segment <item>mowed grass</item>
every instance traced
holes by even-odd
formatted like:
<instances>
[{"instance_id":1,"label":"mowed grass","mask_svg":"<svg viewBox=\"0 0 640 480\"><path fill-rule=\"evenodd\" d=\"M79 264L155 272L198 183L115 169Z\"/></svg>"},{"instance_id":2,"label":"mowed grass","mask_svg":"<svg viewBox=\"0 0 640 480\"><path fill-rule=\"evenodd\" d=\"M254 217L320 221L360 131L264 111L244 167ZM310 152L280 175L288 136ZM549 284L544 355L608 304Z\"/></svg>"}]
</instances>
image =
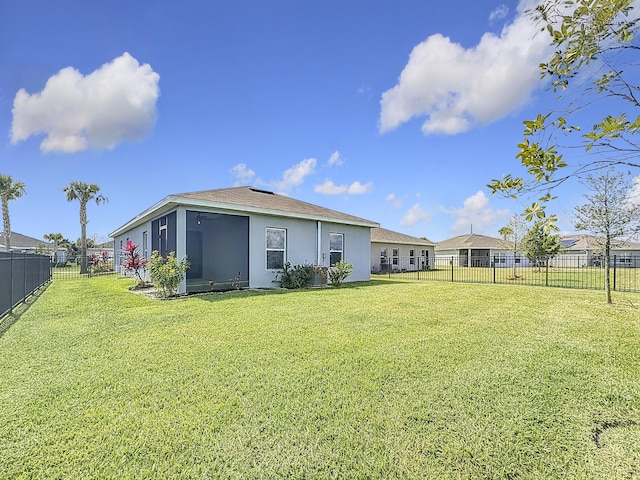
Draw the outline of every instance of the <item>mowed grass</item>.
<instances>
[{"instance_id":1,"label":"mowed grass","mask_svg":"<svg viewBox=\"0 0 640 480\"><path fill-rule=\"evenodd\" d=\"M603 268L593 267L577 267L573 268L551 267L549 269L529 267L516 267L515 276L513 268L507 267L492 268L488 267L446 267L441 264L438 268L432 270L399 272L390 274L392 278L397 278L480 283L489 283L543 286L567 288L600 289L604 291L605 279L605 273ZM632 292L640 292L640 268L629 268L620 267L610 270L612 290ZM379 278L389 277L389 274L379 274L375 276Z\"/></svg>"},{"instance_id":2,"label":"mowed grass","mask_svg":"<svg viewBox=\"0 0 640 480\"><path fill-rule=\"evenodd\" d=\"M613 306L606 306L602 292L513 286L378 280L337 289L216 294L162 301L128 292L130 281L111 278L54 281L14 322L0 338L0 477L5 478L484 478L636 478L640 477L640 299L639 295L615 293Z\"/></svg>"}]
</instances>

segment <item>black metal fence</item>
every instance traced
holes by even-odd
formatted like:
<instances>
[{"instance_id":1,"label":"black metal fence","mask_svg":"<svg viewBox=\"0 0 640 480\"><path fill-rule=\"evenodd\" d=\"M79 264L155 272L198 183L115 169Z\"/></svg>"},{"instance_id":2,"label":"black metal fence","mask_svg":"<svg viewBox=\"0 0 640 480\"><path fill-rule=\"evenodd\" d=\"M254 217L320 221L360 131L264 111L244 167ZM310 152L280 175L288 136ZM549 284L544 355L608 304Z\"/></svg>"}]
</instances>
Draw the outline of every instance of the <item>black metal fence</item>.
<instances>
[{"instance_id":1,"label":"black metal fence","mask_svg":"<svg viewBox=\"0 0 640 480\"><path fill-rule=\"evenodd\" d=\"M50 256L10 252L0 252L0 318L11 312L16 306L24 301L37 290L49 282L52 277Z\"/></svg>"},{"instance_id":2,"label":"black metal fence","mask_svg":"<svg viewBox=\"0 0 640 480\"><path fill-rule=\"evenodd\" d=\"M524 256L502 256L490 256L475 257L460 256L416 257L395 257L388 262L383 262L372 266L372 274L408 279L456 282L510 284L589 289L605 289L605 271L603 258L598 256L564 255L552 258L541 258L532 263ZM619 291L640 292L640 256L617 255L610 257L610 275L611 289Z\"/></svg>"},{"instance_id":3,"label":"black metal fence","mask_svg":"<svg viewBox=\"0 0 640 480\"><path fill-rule=\"evenodd\" d=\"M59 264L52 267L52 279L69 279L88 278L98 276L111 275L115 275L114 262L113 256L109 254L89 255L86 273L81 271L80 261L79 256L76 262L69 262L61 265Z\"/></svg>"}]
</instances>

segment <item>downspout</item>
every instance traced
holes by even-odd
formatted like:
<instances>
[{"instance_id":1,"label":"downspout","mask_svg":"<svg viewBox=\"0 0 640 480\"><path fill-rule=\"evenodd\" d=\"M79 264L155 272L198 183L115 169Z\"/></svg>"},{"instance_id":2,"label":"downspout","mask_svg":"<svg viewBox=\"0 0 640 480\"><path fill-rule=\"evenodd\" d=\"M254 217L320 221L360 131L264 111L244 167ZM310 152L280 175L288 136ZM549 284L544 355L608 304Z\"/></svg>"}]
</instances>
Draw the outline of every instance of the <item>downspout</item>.
<instances>
[{"instance_id":1,"label":"downspout","mask_svg":"<svg viewBox=\"0 0 640 480\"><path fill-rule=\"evenodd\" d=\"M317 252L316 265L321 266L323 266L322 251L322 225L321 221L317 221Z\"/></svg>"}]
</instances>

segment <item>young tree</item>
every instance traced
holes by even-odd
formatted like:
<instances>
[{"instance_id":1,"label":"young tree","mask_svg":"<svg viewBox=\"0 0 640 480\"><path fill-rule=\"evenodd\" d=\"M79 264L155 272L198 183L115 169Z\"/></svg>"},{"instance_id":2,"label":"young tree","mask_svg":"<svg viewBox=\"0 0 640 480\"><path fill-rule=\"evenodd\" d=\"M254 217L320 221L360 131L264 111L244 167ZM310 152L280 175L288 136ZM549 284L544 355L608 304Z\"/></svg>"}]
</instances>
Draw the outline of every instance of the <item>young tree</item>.
<instances>
[{"instance_id":1,"label":"young tree","mask_svg":"<svg viewBox=\"0 0 640 480\"><path fill-rule=\"evenodd\" d=\"M556 104L549 107L548 113L541 113L533 120L524 121L524 138L517 155L528 174L527 178L508 175L489 184L494 193L501 192L514 196L536 193L543 195L525 210L529 218L545 218L545 203L552 198L551 189L573 177L580 178L614 165L640 168L637 158L640 148L636 135L640 130L640 117L629 119L625 113L640 107L640 88L633 77L637 74L637 53L640 47L638 16L633 14L633 0L546 0L529 13L540 26L542 31L550 34L550 44L556 51L549 61L540 65L542 76L550 79L553 90L558 96ZM599 155L587 163L569 165L558 151L561 137L569 140L568 147L578 147ZM586 131L574 122L576 113L581 113L587 126ZM603 106L610 112L600 117Z\"/></svg>"},{"instance_id":2,"label":"young tree","mask_svg":"<svg viewBox=\"0 0 640 480\"><path fill-rule=\"evenodd\" d=\"M575 207L575 220L574 225L577 230L586 231L594 235L604 257L605 287L607 303L611 303L610 266L610 257L612 249L622 244L624 240L640 229L640 204L629 197L632 191L631 184L624 174L610 171L596 178L590 175L587 178L588 187L592 194L585 194L587 203Z\"/></svg>"},{"instance_id":3,"label":"young tree","mask_svg":"<svg viewBox=\"0 0 640 480\"><path fill-rule=\"evenodd\" d=\"M63 244L64 238L61 233L50 233L44 235L43 238L49 242L53 243L53 263L57 265L58 255L58 248Z\"/></svg>"},{"instance_id":4,"label":"young tree","mask_svg":"<svg viewBox=\"0 0 640 480\"><path fill-rule=\"evenodd\" d=\"M78 181L72 181L63 190L66 195L67 201L79 200L80 204L81 243L80 247L81 259L81 274L87 273L87 245L86 226L88 222L87 217L87 205L90 200L95 200L96 204L106 203L108 199L102 195L97 195L101 188L97 185Z\"/></svg>"},{"instance_id":5,"label":"young tree","mask_svg":"<svg viewBox=\"0 0 640 480\"><path fill-rule=\"evenodd\" d=\"M22 182L14 182L11 176L0 174L0 197L2 206L3 228L5 243L5 248L7 252L10 251L10 239L11 235L10 218L8 202L21 197L26 193L25 186Z\"/></svg>"},{"instance_id":6,"label":"young tree","mask_svg":"<svg viewBox=\"0 0 640 480\"><path fill-rule=\"evenodd\" d=\"M554 224L546 228L545 223L541 220L537 220L527 232L522 242L522 248L530 262L537 266L548 265L548 260L556 256L561 252L563 248L560 240L560 236L551 232L556 232L560 229Z\"/></svg>"},{"instance_id":7,"label":"young tree","mask_svg":"<svg viewBox=\"0 0 640 480\"><path fill-rule=\"evenodd\" d=\"M499 230L499 234L503 240L504 246L513 252L513 278L517 277L516 270L516 264L515 260L517 253L521 251L522 247L522 243L527 231L527 226L525 221L518 215L514 215L510 220L507 225L503 227Z\"/></svg>"}]
</instances>

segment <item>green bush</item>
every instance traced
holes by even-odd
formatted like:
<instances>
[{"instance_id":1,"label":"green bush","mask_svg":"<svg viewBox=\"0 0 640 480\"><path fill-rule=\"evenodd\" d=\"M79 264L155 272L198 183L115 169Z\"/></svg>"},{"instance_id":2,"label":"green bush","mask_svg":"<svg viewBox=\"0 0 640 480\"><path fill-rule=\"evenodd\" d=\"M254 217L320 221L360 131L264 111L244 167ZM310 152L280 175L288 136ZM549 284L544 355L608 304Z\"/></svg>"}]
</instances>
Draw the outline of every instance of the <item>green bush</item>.
<instances>
[{"instance_id":1,"label":"green bush","mask_svg":"<svg viewBox=\"0 0 640 480\"><path fill-rule=\"evenodd\" d=\"M342 284L345 279L350 276L353 268L353 265L347 262L341 260L332 266L329 270L328 274L330 281L331 285L338 287Z\"/></svg>"},{"instance_id":2,"label":"green bush","mask_svg":"<svg viewBox=\"0 0 640 480\"><path fill-rule=\"evenodd\" d=\"M293 266L288 262L284 264L284 269L281 274L280 283L283 288L292 289L305 288L310 287L314 273L314 266L309 264L302 264Z\"/></svg>"},{"instance_id":3,"label":"green bush","mask_svg":"<svg viewBox=\"0 0 640 480\"><path fill-rule=\"evenodd\" d=\"M176 295L178 287L185 276L186 272L190 265L189 260L185 257L180 263L175 256L175 252L170 252L166 260L161 256L156 249L152 253L151 259L148 265L148 269L150 277L160 296L164 298Z\"/></svg>"}]
</instances>

